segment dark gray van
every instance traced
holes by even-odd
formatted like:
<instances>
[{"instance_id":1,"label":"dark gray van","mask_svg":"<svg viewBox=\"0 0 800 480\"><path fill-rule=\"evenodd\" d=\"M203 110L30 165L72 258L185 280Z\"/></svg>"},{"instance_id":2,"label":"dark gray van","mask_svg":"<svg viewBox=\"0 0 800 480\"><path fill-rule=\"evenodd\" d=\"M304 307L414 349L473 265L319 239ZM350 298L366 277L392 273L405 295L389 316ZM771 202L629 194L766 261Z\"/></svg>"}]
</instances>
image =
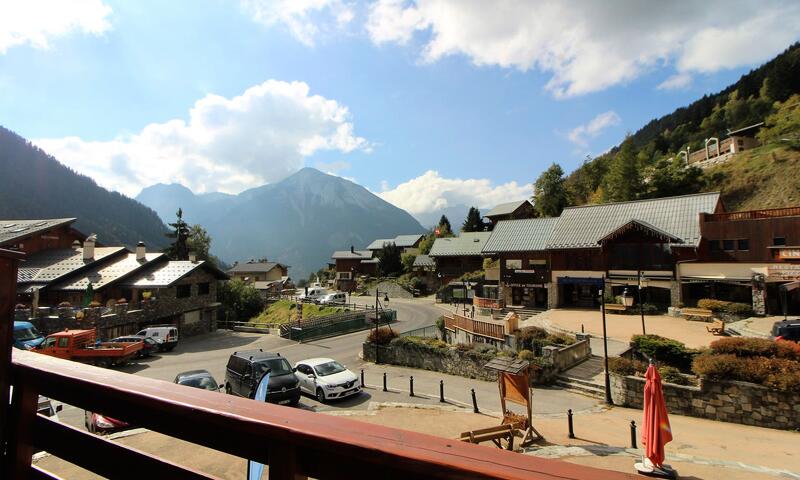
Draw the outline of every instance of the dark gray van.
<instances>
[{"instance_id":1,"label":"dark gray van","mask_svg":"<svg viewBox=\"0 0 800 480\"><path fill-rule=\"evenodd\" d=\"M226 393L248 398L254 398L258 383L266 372L270 370L270 377L266 402L284 405L297 405L300 398L299 382L295 375L294 370L285 358L276 353L265 352L260 349L248 351L234 352L230 357L227 365L225 379L225 389Z\"/></svg>"}]
</instances>

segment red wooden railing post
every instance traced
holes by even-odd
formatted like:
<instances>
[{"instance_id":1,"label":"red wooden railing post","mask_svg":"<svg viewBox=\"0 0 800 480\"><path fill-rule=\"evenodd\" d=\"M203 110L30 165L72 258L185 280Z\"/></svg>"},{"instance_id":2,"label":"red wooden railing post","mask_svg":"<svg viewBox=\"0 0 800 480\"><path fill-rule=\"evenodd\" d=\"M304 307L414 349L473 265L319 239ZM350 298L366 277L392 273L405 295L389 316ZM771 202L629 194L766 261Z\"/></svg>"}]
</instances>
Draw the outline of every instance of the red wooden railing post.
<instances>
[{"instance_id":1,"label":"red wooden railing post","mask_svg":"<svg viewBox=\"0 0 800 480\"><path fill-rule=\"evenodd\" d=\"M8 474L5 478L20 480L26 480L30 477L33 449L32 443L34 423L36 417L38 404L38 394L30 383L16 384L13 391L9 421L10 440L8 447Z\"/></svg>"},{"instance_id":2,"label":"red wooden railing post","mask_svg":"<svg viewBox=\"0 0 800 480\"><path fill-rule=\"evenodd\" d=\"M23 253L0 249L0 473L9 473L11 469L10 460L7 454L8 446L11 442L11 433L9 427L9 394L11 382L11 363L12 355L14 307L16 296L17 267L19 260L24 257Z\"/></svg>"},{"instance_id":3,"label":"red wooden railing post","mask_svg":"<svg viewBox=\"0 0 800 480\"><path fill-rule=\"evenodd\" d=\"M307 476L298 473L297 464L297 450L293 445L289 445L282 443L277 443L270 448L269 480L307 480Z\"/></svg>"}]
</instances>

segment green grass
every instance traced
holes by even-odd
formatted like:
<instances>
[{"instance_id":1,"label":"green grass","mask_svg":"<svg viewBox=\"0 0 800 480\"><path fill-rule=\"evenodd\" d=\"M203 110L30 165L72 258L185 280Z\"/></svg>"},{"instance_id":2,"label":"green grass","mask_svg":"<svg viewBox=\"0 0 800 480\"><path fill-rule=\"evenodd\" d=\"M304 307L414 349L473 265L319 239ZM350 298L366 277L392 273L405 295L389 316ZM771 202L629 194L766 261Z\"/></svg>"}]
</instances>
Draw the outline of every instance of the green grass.
<instances>
[{"instance_id":1,"label":"green grass","mask_svg":"<svg viewBox=\"0 0 800 480\"><path fill-rule=\"evenodd\" d=\"M279 300L271 305L257 316L251 319L250 322L259 324L268 323L281 324L296 320L298 315L296 303L288 300ZM303 307L303 318L307 319L342 312L343 308L316 305L312 304L305 304Z\"/></svg>"},{"instance_id":2,"label":"green grass","mask_svg":"<svg viewBox=\"0 0 800 480\"><path fill-rule=\"evenodd\" d=\"M705 175L709 183L707 191L721 191L726 210L731 211L796 206L800 204L800 163L800 152L779 144L769 144L735 155L730 162L706 170Z\"/></svg>"}]
</instances>

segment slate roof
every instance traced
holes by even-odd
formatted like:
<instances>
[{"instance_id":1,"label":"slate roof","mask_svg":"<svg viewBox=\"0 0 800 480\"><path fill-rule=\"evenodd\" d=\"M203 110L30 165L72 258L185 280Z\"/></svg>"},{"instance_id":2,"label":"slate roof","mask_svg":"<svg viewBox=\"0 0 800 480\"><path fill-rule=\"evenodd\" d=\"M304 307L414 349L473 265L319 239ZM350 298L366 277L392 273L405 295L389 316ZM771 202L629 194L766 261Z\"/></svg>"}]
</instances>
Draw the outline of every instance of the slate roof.
<instances>
[{"instance_id":1,"label":"slate roof","mask_svg":"<svg viewBox=\"0 0 800 480\"><path fill-rule=\"evenodd\" d=\"M202 261L195 262L187 261L168 261L159 264L153 268L143 272L121 283L124 286L143 288L163 288L168 287L199 268L211 271L218 279L227 279L226 275L208 262Z\"/></svg>"},{"instance_id":2,"label":"slate roof","mask_svg":"<svg viewBox=\"0 0 800 480\"><path fill-rule=\"evenodd\" d=\"M42 233L57 227L70 224L76 221L76 218L61 218L59 219L45 219L23 220L0 220L0 246L17 243L20 240L35 234Z\"/></svg>"},{"instance_id":3,"label":"slate roof","mask_svg":"<svg viewBox=\"0 0 800 480\"><path fill-rule=\"evenodd\" d=\"M89 260L83 260L83 248L72 249L72 248L41 251L31 255L20 265L17 280L19 284L32 284L45 285L58 280L80 269L91 265L126 250L125 247L95 247L94 258Z\"/></svg>"},{"instance_id":4,"label":"slate roof","mask_svg":"<svg viewBox=\"0 0 800 480\"><path fill-rule=\"evenodd\" d=\"M555 218L539 218L512 220L506 220L498 222L483 248L483 253L534 251L545 250L554 228L559 219Z\"/></svg>"},{"instance_id":5,"label":"slate roof","mask_svg":"<svg viewBox=\"0 0 800 480\"><path fill-rule=\"evenodd\" d=\"M283 266L284 268L288 268L288 266L277 262L246 262L244 263L240 263L234 266L227 271L229 273L265 273L270 271L277 266Z\"/></svg>"},{"instance_id":6,"label":"slate roof","mask_svg":"<svg viewBox=\"0 0 800 480\"><path fill-rule=\"evenodd\" d=\"M436 238L429 254L432 257L455 256L480 256L484 245L493 232L462 232L458 237L444 238Z\"/></svg>"},{"instance_id":7,"label":"slate roof","mask_svg":"<svg viewBox=\"0 0 800 480\"><path fill-rule=\"evenodd\" d=\"M529 201L526 199L516 201L504 203L497 205L484 215L484 217L491 217L495 216L508 215L512 213L516 210L522 205Z\"/></svg>"},{"instance_id":8,"label":"slate roof","mask_svg":"<svg viewBox=\"0 0 800 480\"><path fill-rule=\"evenodd\" d=\"M418 268L427 267L436 267L435 260L428 255L417 255L414 260L413 267L420 267Z\"/></svg>"},{"instance_id":9,"label":"slate roof","mask_svg":"<svg viewBox=\"0 0 800 480\"><path fill-rule=\"evenodd\" d=\"M678 245L696 247L700 243L699 212L713 213L719 201L719 192L707 193L638 201L571 207L564 209L547 244L547 248L554 249L587 248L598 247L598 241L633 220L638 220L681 239L683 243Z\"/></svg>"},{"instance_id":10,"label":"slate roof","mask_svg":"<svg viewBox=\"0 0 800 480\"><path fill-rule=\"evenodd\" d=\"M149 263L164 257L164 253L147 253L144 261L137 261L135 253L128 253L128 254L108 264L103 264L90 269L84 274L53 286L49 288L58 291L81 291L85 290L91 281L94 291L102 288L127 276L148 265Z\"/></svg>"},{"instance_id":11,"label":"slate roof","mask_svg":"<svg viewBox=\"0 0 800 480\"><path fill-rule=\"evenodd\" d=\"M378 239L369 244L366 248L368 250L378 250L382 248L384 244L393 243L400 248L411 248L424 236L420 234L412 234L410 235L399 235L392 239Z\"/></svg>"},{"instance_id":12,"label":"slate roof","mask_svg":"<svg viewBox=\"0 0 800 480\"><path fill-rule=\"evenodd\" d=\"M342 259L371 259L373 254L372 250L356 250L352 253L349 249L344 251L335 251L331 258L335 260Z\"/></svg>"}]
</instances>

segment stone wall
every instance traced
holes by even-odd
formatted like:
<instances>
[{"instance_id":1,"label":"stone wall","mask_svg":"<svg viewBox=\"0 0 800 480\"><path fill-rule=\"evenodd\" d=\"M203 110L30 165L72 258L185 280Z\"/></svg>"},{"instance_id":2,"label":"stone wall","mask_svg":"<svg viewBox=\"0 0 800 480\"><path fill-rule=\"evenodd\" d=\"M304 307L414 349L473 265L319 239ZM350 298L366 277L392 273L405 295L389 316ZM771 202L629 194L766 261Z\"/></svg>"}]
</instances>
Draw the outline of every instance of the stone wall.
<instances>
[{"instance_id":1,"label":"stone wall","mask_svg":"<svg viewBox=\"0 0 800 480\"><path fill-rule=\"evenodd\" d=\"M667 409L669 413L762 427L791 430L800 428L800 393L775 391L759 385L739 381L716 382L704 380L699 387L677 385L664 383L663 388ZM612 398L615 404L635 408L643 408L643 392L645 380L643 378L611 374Z\"/></svg>"},{"instance_id":2,"label":"stone wall","mask_svg":"<svg viewBox=\"0 0 800 480\"><path fill-rule=\"evenodd\" d=\"M591 351L589 339L583 339L574 344L563 347L553 346L545 346L542 350L543 359L546 365L551 365L559 372L564 371L583 361L591 356Z\"/></svg>"}]
</instances>

